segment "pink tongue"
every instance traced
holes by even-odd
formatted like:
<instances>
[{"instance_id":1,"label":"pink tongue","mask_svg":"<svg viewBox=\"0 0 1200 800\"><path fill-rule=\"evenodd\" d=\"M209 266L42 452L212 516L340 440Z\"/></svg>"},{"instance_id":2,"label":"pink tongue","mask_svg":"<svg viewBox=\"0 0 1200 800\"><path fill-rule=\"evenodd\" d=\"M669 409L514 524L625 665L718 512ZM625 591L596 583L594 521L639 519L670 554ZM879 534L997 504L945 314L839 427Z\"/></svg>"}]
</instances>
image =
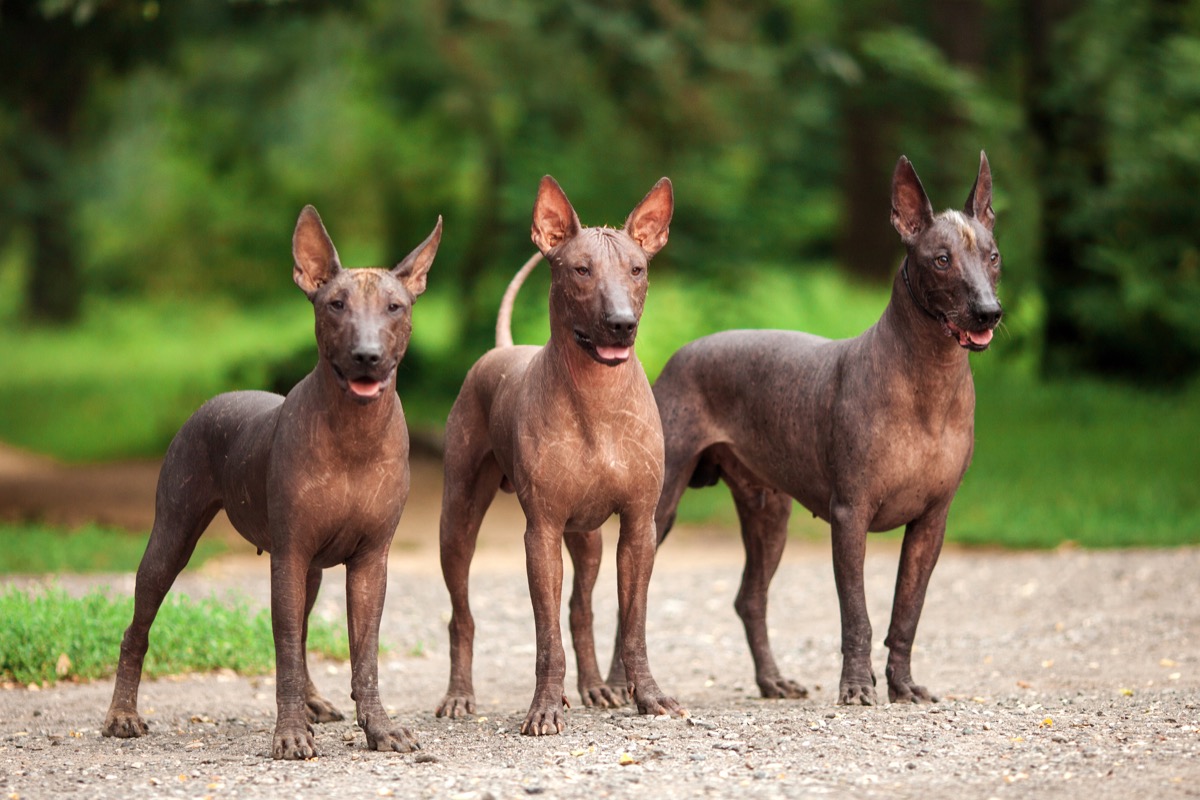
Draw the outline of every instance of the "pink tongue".
<instances>
[{"instance_id":1,"label":"pink tongue","mask_svg":"<svg viewBox=\"0 0 1200 800\"><path fill-rule=\"evenodd\" d=\"M355 395L362 397L372 397L380 393L382 386L382 382L365 379L356 379L349 382L351 390Z\"/></svg>"},{"instance_id":2,"label":"pink tongue","mask_svg":"<svg viewBox=\"0 0 1200 800\"><path fill-rule=\"evenodd\" d=\"M984 331L974 332L967 332L967 335L971 342L977 345L986 345L993 339L993 330L984 330Z\"/></svg>"},{"instance_id":3,"label":"pink tongue","mask_svg":"<svg viewBox=\"0 0 1200 800\"><path fill-rule=\"evenodd\" d=\"M628 347L608 347L596 346L596 352L603 360L625 360L629 358L632 349Z\"/></svg>"}]
</instances>

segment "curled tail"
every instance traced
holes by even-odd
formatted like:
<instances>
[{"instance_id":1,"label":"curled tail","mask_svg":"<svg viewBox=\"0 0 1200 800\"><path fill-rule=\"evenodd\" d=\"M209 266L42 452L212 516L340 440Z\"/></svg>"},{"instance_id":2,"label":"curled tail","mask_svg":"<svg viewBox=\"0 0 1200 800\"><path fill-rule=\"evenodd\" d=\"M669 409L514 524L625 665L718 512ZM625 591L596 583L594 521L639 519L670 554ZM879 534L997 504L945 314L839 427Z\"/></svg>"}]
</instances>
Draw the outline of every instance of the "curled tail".
<instances>
[{"instance_id":1,"label":"curled tail","mask_svg":"<svg viewBox=\"0 0 1200 800\"><path fill-rule=\"evenodd\" d=\"M504 294L501 302L496 325L496 348L514 345L511 329L512 312L516 297L520 289L527 277L542 259L541 252L534 254L521 268L511 280Z\"/></svg>"}]
</instances>

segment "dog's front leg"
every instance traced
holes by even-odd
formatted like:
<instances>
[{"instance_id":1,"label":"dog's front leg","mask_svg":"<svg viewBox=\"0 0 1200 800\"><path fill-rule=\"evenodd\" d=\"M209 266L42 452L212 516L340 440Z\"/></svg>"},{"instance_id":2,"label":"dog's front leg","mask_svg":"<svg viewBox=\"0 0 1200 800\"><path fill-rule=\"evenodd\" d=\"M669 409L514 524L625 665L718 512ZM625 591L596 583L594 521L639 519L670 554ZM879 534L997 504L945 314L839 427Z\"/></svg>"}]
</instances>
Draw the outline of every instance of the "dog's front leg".
<instances>
[{"instance_id":1,"label":"dog's front leg","mask_svg":"<svg viewBox=\"0 0 1200 800\"><path fill-rule=\"evenodd\" d=\"M622 513L617 551L619 622L621 641L621 654L626 676L628 691L640 713L658 715L674 714L685 716L687 712L675 699L663 693L652 676L649 666L646 645L646 622L648 589L655 555L656 541L652 506L643 512L633 513Z\"/></svg>"},{"instance_id":2,"label":"dog's front leg","mask_svg":"<svg viewBox=\"0 0 1200 800\"><path fill-rule=\"evenodd\" d=\"M408 752L420 747L410 730L392 722L382 704L378 689L378 636L386 592L388 547L391 537L383 537L384 546L354 556L347 564L347 612L352 674L352 699L356 702L357 723L364 731L369 750Z\"/></svg>"},{"instance_id":3,"label":"dog's front leg","mask_svg":"<svg viewBox=\"0 0 1200 800\"><path fill-rule=\"evenodd\" d=\"M271 557L271 606L273 635L276 652L277 723L273 741L272 756L276 759L300 760L315 757L317 753L312 728L308 721L306 700L307 680L303 648L303 633L305 621L306 577L309 566L307 555L295 552L293 548L276 548Z\"/></svg>"},{"instance_id":4,"label":"dog's front leg","mask_svg":"<svg viewBox=\"0 0 1200 800\"><path fill-rule=\"evenodd\" d=\"M306 656L305 661L306 687L305 693L308 718L311 723L323 723L343 720L344 716L332 703L320 694L307 669L308 622L322 582L323 570L317 567L310 567L306 580L306 591L304 625L302 641L302 649Z\"/></svg>"},{"instance_id":5,"label":"dog's front leg","mask_svg":"<svg viewBox=\"0 0 1200 800\"><path fill-rule=\"evenodd\" d=\"M576 657L579 693L585 706L611 708L623 705L622 699L601 676L596 655L593 624L592 596L600 565L603 545L601 531L597 529L585 533L567 534L566 544L572 560L574 574L569 617L573 645Z\"/></svg>"},{"instance_id":6,"label":"dog's front leg","mask_svg":"<svg viewBox=\"0 0 1200 800\"><path fill-rule=\"evenodd\" d=\"M560 630L560 610L563 573L562 554L562 525L530 520L525 535L525 544L528 579L535 620L536 638L536 682L534 698L520 732L526 735L560 734L565 728L564 706L569 705L565 696L565 657Z\"/></svg>"},{"instance_id":7,"label":"dog's front leg","mask_svg":"<svg viewBox=\"0 0 1200 800\"><path fill-rule=\"evenodd\" d=\"M841 615L843 665L839 688L839 704L875 705L877 701L875 687L876 680L871 663L871 643L872 631L867 610L863 574L868 523L860 505L834 499L831 503L831 532L834 573Z\"/></svg>"},{"instance_id":8,"label":"dog's front leg","mask_svg":"<svg viewBox=\"0 0 1200 800\"><path fill-rule=\"evenodd\" d=\"M949 508L948 504L910 523L906 528L901 553L889 632L885 642L890 652L886 669L890 702L933 703L938 701L925 687L916 684L911 675L911 654L916 631L929 581L942 547Z\"/></svg>"}]
</instances>

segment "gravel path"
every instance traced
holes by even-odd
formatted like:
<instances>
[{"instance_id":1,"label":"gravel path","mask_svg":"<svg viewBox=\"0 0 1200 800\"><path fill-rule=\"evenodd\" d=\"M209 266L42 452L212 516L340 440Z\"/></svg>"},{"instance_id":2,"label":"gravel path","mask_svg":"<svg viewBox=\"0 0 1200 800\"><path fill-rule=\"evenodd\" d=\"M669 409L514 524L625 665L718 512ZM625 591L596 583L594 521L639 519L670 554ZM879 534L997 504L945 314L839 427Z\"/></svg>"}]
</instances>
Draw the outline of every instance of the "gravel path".
<instances>
[{"instance_id":1,"label":"gravel path","mask_svg":"<svg viewBox=\"0 0 1200 800\"><path fill-rule=\"evenodd\" d=\"M810 698L798 702L758 700L749 654L732 603L743 562L737 538L682 531L665 546L652 583L648 633L655 678L690 709L690 719L645 719L625 710L570 709L564 735L530 739L517 734L533 688L532 618L519 544L482 540L471 583L477 627L475 672L479 717L464 721L437 720L431 713L446 685L448 601L432 547L395 550L382 635L391 648L381 664L381 691L393 714L418 734L424 750L406 755L368 752L353 722L318 726L319 759L300 763L273 762L268 756L274 715L273 680L216 674L146 682L140 704L152 724L150 736L129 742L104 739L98 734L112 689L111 681L38 690L0 689L0 797L312 797L321 794L362 797L557 798L742 796L751 797L1074 798L1187 797L1200 795L1200 550L1092 552L1073 550L1033 554L948 549L934 575L914 658L914 674L943 698L937 706L853 708L835 706L839 665L838 611L826 548L801 544L791 546L772 588L771 622L776 651L785 674L809 685ZM238 591L267 604L266 560L237 555L184 575L176 589L197 595ZM886 630L897 552L894 542L875 541L867 562L867 591L878 642ZM616 579L610 559L597 589L598 642L612 642ZM352 712L347 665L318 663L313 671L326 694L345 711ZM343 575L328 574L316 612L331 617L344 615ZM106 583L115 591L132 592L131 576L61 579L71 592ZM881 673L886 651L877 643L876 667Z\"/></svg>"}]
</instances>

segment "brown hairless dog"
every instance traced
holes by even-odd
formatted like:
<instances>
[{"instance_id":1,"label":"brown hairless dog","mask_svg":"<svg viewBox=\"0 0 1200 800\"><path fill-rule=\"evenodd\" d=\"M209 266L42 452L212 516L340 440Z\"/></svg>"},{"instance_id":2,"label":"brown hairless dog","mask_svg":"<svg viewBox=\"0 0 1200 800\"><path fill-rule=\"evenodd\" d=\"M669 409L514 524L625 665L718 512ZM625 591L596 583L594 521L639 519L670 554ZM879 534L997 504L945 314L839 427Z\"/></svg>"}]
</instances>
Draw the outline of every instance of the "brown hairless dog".
<instances>
[{"instance_id":1,"label":"brown hairless dog","mask_svg":"<svg viewBox=\"0 0 1200 800\"><path fill-rule=\"evenodd\" d=\"M385 597L388 551L409 491L408 432L395 385L397 367L409 344L413 300L422 292L443 232L440 217L431 235L395 268L344 270L316 211L310 205L301 212L293 236L294 280L314 304L319 355L317 366L286 396L248 390L223 394L207 402L183 426L170 445L160 473L152 534L137 573L134 616L122 642L113 698L103 728L104 736L141 737L148 729L137 710L137 696L150 628L164 597L216 512L223 507L233 525L250 542L271 555L271 616L276 652L277 720L272 749L273 758L302 759L317 755L310 722L338 721L343 716L319 694L308 673L305 654L308 621L326 567L345 563L353 697L369 748L405 752L419 746L410 731L390 721L377 692L378 631Z\"/></svg>"},{"instance_id":2,"label":"brown hairless dog","mask_svg":"<svg viewBox=\"0 0 1200 800\"><path fill-rule=\"evenodd\" d=\"M665 433L665 488L656 515L660 538L666 535L685 487L712 485L723 478L733 493L746 553L745 568L735 607L744 624L763 697L805 697L806 689L781 675L769 645L766 621L767 591L785 545L792 498L831 524L834 573L841 611L843 663L838 702L869 705L877 702L863 576L867 533L905 526L891 622L885 643L890 649L886 674L891 702L936 702L936 698L911 678L911 651L928 583L941 549L949 507L972 456L975 394L967 353L987 349L1003 311L995 293L1001 261L993 235L992 180L986 156L981 153L979 172L963 210L935 214L910 161L901 156L893 176L891 219L907 250L882 319L857 338L835 341L792 331L731 331L704 337L684 346L670 359L653 388ZM620 663L613 662L609 684L621 685Z\"/></svg>"},{"instance_id":3,"label":"brown hairless dog","mask_svg":"<svg viewBox=\"0 0 1200 800\"><path fill-rule=\"evenodd\" d=\"M536 626L536 690L521 732L528 735L556 734L563 730L565 663L559 620L563 571L561 549L564 536L570 549L587 536L599 551L599 524L615 513L621 515L617 557L619 614L623 632L619 652L629 690L642 714L684 713L676 701L662 693L650 673L645 644L646 601L656 542L654 514L662 482L662 434L653 396L633 347L647 288L647 261L666 244L673 205L671 183L663 177L628 216L623 230L582 226L562 189L549 175L542 179L533 213L532 239L550 264L552 276L549 306L551 334L545 347L513 346L507 323L513 294L537 256L515 277L501 312L496 346L473 366L449 415L446 428L445 485L441 522L441 562L452 605L450 682L436 715L455 717L474 712L472 661L474 623L468 604L468 573L481 520L498 488L515 491L527 518L525 541L528 578ZM596 665L594 647L587 647L590 663L579 662L580 682L611 698Z\"/></svg>"}]
</instances>

